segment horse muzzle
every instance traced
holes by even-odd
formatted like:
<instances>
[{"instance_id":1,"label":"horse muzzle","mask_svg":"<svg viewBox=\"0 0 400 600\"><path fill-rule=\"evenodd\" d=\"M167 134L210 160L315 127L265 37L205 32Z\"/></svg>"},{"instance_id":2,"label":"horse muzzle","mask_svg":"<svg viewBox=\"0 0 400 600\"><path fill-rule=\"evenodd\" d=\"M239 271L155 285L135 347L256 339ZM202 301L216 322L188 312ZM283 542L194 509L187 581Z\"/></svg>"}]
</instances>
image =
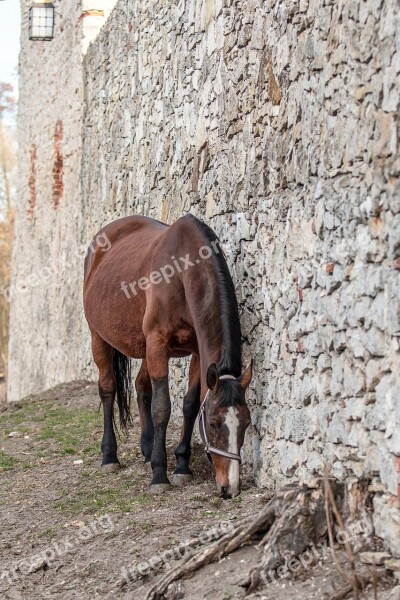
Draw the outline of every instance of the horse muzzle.
<instances>
[{"instance_id":1,"label":"horse muzzle","mask_svg":"<svg viewBox=\"0 0 400 600\"><path fill-rule=\"evenodd\" d=\"M225 486L221 486L217 484L217 489L219 494L221 498L226 499L231 499L237 497L240 493L240 485L234 486L229 485Z\"/></svg>"}]
</instances>

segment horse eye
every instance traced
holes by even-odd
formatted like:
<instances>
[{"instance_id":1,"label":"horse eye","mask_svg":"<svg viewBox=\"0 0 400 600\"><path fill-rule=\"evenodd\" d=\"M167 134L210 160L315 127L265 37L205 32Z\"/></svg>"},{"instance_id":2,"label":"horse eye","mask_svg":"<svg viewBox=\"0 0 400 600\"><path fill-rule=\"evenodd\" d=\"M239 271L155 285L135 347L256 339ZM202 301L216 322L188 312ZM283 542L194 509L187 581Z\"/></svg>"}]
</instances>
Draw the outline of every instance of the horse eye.
<instances>
[{"instance_id":1,"label":"horse eye","mask_svg":"<svg viewBox=\"0 0 400 600\"><path fill-rule=\"evenodd\" d=\"M210 427L214 432L217 428L216 424L212 423L210 423Z\"/></svg>"}]
</instances>

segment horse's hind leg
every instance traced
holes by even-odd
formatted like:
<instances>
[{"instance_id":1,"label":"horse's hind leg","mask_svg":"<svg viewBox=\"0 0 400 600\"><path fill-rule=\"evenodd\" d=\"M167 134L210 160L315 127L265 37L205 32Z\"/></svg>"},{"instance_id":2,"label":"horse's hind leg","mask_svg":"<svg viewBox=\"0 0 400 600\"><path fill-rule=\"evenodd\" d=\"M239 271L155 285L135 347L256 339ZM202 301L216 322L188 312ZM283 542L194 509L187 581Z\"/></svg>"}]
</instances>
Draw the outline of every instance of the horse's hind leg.
<instances>
[{"instance_id":1,"label":"horse's hind leg","mask_svg":"<svg viewBox=\"0 0 400 600\"><path fill-rule=\"evenodd\" d=\"M175 451L176 461L176 467L172 477L172 483L175 485L182 485L192 480L192 472L189 466L189 462L191 454L191 439L194 426L200 407L200 363L198 354L194 354L191 359L189 370L189 383L188 390L183 402L183 422L180 442Z\"/></svg>"},{"instance_id":2,"label":"horse's hind leg","mask_svg":"<svg viewBox=\"0 0 400 600\"><path fill-rule=\"evenodd\" d=\"M151 413L151 409L152 389L150 377L147 368L146 360L143 360L135 382L135 386L137 395L137 399L140 417L141 431L141 450L146 463L150 464L154 438L154 431Z\"/></svg>"},{"instance_id":3,"label":"horse's hind leg","mask_svg":"<svg viewBox=\"0 0 400 600\"><path fill-rule=\"evenodd\" d=\"M103 406L104 426L103 437L101 447L103 456L102 465L103 470L107 472L112 472L118 470L120 466L117 456L117 444L113 424L113 409L116 390L116 382L113 367L113 348L102 339L97 333L92 331L92 347L93 357L99 371L99 395Z\"/></svg>"}]
</instances>

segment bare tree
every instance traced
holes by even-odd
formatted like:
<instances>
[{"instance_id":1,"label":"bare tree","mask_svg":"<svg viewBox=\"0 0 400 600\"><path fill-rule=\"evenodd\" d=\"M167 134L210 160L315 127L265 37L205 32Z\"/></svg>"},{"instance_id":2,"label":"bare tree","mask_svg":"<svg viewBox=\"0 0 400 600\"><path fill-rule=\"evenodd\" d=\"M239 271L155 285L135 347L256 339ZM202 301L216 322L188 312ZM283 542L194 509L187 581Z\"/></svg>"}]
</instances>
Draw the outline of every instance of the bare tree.
<instances>
[{"instance_id":1,"label":"bare tree","mask_svg":"<svg viewBox=\"0 0 400 600\"><path fill-rule=\"evenodd\" d=\"M8 351L9 316L9 307L10 267L12 246L14 214L12 204L14 185L16 146L14 127L7 125L6 117L11 117L11 122L15 112L16 104L11 84L0 82L0 379L5 376L7 371Z\"/></svg>"},{"instance_id":2,"label":"bare tree","mask_svg":"<svg viewBox=\"0 0 400 600\"><path fill-rule=\"evenodd\" d=\"M7 220L0 223L0 376L5 375L7 370L8 350L9 311L9 297L10 275L10 266L12 243L12 222Z\"/></svg>"},{"instance_id":3,"label":"bare tree","mask_svg":"<svg viewBox=\"0 0 400 600\"><path fill-rule=\"evenodd\" d=\"M0 216L4 216L9 217L12 210L12 204L11 200L12 194L12 179L15 167L15 134L13 129L5 124L5 117L9 116L13 117L15 113L16 103L13 93L13 88L11 84L0 82Z\"/></svg>"}]
</instances>

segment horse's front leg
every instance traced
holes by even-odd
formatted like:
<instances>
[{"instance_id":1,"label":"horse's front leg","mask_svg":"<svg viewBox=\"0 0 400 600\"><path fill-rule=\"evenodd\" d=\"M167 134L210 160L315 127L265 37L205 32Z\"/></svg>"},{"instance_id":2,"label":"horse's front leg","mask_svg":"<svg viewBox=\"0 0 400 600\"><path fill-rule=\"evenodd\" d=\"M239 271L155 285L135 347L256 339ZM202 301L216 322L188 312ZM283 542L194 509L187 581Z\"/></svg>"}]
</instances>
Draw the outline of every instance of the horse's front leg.
<instances>
[{"instance_id":1,"label":"horse's front leg","mask_svg":"<svg viewBox=\"0 0 400 600\"><path fill-rule=\"evenodd\" d=\"M189 370L189 381L188 390L183 402L183 422L180 442L175 451L176 461L176 467L172 477L172 483L179 486L192 481L192 473L189 464L191 453L191 440L194 426L200 407L200 363L198 354L194 354L191 359Z\"/></svg>"},{"instance_id":2,"label":"horse's front leg","mask_svg":"<svg viewBox=\"0 0 400 600\"><path fill-rule=\"evenodd\" d=\"M158 339L150 336L147 340L147 351L146 355L148 372L151 380L152 390L151 413L154 431L154 439L151 457L151 464L153 476L150 486L150 491L156 494L165 492L171 487L167 475L166 432L171 412L171 404L169 395L168 376L168 355L166 351L160 344Z\"/></svg>"}]
</instances>

